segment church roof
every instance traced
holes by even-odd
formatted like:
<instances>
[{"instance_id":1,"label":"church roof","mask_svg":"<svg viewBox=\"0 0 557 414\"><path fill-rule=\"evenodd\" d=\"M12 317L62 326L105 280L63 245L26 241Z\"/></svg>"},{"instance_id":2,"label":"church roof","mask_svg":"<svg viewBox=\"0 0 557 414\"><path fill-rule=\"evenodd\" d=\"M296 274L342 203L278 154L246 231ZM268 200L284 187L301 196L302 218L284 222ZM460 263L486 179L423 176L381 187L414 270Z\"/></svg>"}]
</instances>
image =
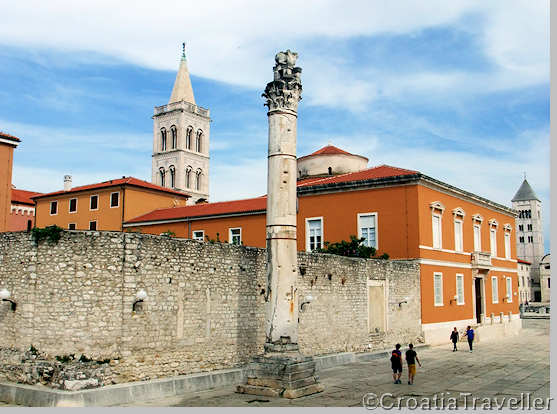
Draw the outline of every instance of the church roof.
<instances>
[{"instance_id":1,"label":"church roof","mask_svg":"<svg viewBox=\"0 0 557 414\"><path fill-rule=\"evenodd\" d=\"M13 145L17 146L17 142L18 144L21 140L19 138L9 134L0 131L0 140L4 141L5 143L9 143L13 142Z\"/></svg>"},{"instance_id":2,"label":"church roof","mask_svg":"<svg viewBox=\"0 0 557 414\"><path fill-rule=\"evenodd\" d=\"M299 159L303 159L309 157L320 155L345 155L362 157L367 159L368 158L358 155L352 154L348 152L338 148L332 145L328 145L308 155L297 158Z\"/></svg>"},{"instance_id":3,"label":"church roof","mask_svg":"<svg viewBox=\"0 0 557 414\"><path fill-rule=\"evenodd\" d=\"M529 184L525 178L522 184L516 193L512 200L512 202L519 201L523 201L536 200L540 201Z\"/></svg>"},{"instance_id":4,"label":"church roof","mask_svg":"<svg viewBox=\"0 0 557 414\"><path fill-rule=\"evenodd\" d=\"M182 56L169 102L169 104L176 102L184 101L195 105L195 100L192 86L188 69L187 65L187 61L184 53Z\"/></svg>"}]
</instances>

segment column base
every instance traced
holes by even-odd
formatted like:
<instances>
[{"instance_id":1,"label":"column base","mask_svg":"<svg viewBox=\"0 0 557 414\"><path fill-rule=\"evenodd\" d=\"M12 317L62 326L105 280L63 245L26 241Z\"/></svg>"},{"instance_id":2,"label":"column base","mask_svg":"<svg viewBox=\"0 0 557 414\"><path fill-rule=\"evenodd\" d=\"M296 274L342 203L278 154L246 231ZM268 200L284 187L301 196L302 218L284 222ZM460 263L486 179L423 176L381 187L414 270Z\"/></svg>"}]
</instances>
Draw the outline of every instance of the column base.
<instances>
[{"instance_id":1,"label":"column base","mask_svg":"<svg viewBox=\"0 0 557 414\"><path fill-rule=\"evenodd\" d=\"M298 352L294 351L292 352L268 352L263 355L254 357L253 361L248 366L247 384L238 385L236 392L241 393L272 397L282 397L292 399L301 397L321 392L325 389L318 381L319 377L315 373L315 362L312 357L303 356Z\"/></svg>"}]
</instances>

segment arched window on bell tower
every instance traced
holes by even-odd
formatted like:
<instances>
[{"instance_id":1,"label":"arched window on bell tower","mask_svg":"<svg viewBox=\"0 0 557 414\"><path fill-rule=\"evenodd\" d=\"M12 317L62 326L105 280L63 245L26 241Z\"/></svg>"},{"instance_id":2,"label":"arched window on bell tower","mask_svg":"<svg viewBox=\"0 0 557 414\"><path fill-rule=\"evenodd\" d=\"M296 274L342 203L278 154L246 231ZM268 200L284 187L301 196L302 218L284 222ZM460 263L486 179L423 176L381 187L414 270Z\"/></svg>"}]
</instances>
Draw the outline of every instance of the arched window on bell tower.
<instances>
[{"instance_id":1,"label":"arched window on bell tower","mask_svg":"<svg viewBox=\"0 0 557 414\"><path fill-rule=\"evenodd\" d=\"M202 173L201 169L198 169L196 172L196 179L195 188L198 192L201 188L201 179Z\"/></svg>"},{"instance_id":2,"label":"arched window on bell tower","mask_svg":"<svg viewBox=\"0 0 557 414\"><path fill-rule=\"evenodd\" d=\"M172 149L176 149L177 145L177 129L175 125L172 125L171 128L172 147Z\"/></svg>"},{"instance_id":3,"label":"arched window on bell tower","mask_svg":"<svg viewBox=\"0 0 557 414\"><path fill-rule=\"evenodd\" d=\"M166 143L167 137L167 132L165 127L161 128L161 151L166 151L167 145L167 141Z\"/></svg>"},{"instance_id":4,"label":"arched window on bell tower","mask_svg":"<svg viewBox=\"0 0 557 414\"><path fill-rule=\"evenodd\" d=\"M202 138L203 132L200 130L198 130L196 136L196 142L195 151L197 152L201 152L202 148Z\"/></svg>"},{"instance_id":5,"label":"arched window on bell tower","mask_svg":"<svg viewBox=\"0 0 557 414\"><path fill-rule=\"evenodd\" d=\"M192 138L193 128L192 126L188 126L186 133L186 149L191 150L192 146Z\"/></svg>"},{"instance_id":6,"label":"arched window on bell tower","mask_svg":"<svg viewBox=\"0 0 557 414\"><path fill-rule=\"evenodd\" d=\"M191 188L191 173L192 167L190 166L189 165L186 169L185 183L185 187L187 188Z\"/></svg>"},{"instance_id":7,"label":"arched window on bell tower","mask_svg":"<svg viewBox=\"0 0 557 414\"><path fill-rule=\"evenodd\" d=\"M163 167L162 166L159 170L160 179L160 183L161 187L165 187L165 171Z\"/></svg>"},{"instance_id":8,"label":"arched window on bell tower","mask_svg":"<svg viewBox=\"0 0 557 414\"><path fill-rule=\"evenodd\" d=\"M169 167L170 175L170 186L171 188L175 188L175 169L174 165L172 165Z\"/></svg>"}]
</instances>

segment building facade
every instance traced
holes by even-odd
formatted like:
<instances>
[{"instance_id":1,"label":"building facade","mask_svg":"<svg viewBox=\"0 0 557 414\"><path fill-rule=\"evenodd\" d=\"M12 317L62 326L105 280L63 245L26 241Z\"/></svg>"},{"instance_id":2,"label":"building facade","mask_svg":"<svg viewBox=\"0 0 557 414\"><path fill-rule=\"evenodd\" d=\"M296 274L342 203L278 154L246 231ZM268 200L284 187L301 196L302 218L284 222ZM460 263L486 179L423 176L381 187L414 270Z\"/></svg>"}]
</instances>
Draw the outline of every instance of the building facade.
<instances>
[{"instance_id":1,"label":"building facade","mask_svg":"<svg viewBox=\"0 0 557 414\"><path fill-rule=\"evenodd\" d=\"M84 186L71 187L71 177L65 176L65 190L33 196L36 207L36 217L35 226L40 227L55 225L70 230L92 230L123 231L123 222L153 209L162 208L170 208L176 206L185 206L189 195L184 193L165 188L131 177L127 177Z\"/></svg>"},{"instance_id":2,"label":"building facade","mask_svg":"<svg viewBox=\"0 0 557 414\"><path fill-rule=\"evenodd\" d=\"M311 251L323 247L325 243L347 240L353 235L364 238L366 245L376 247L378 254L386 253L393 259L419 258L421 277L421 321L427 343L445 342L447 334L454 325L461 329L468 325L484 325L494 322L510 321L515 327L519 322L518 308L519 304L516 247L513 243L515 212L511 209L429 177L416 171L383 165L378 167L329 176L314 176L298 180L297 247L299 251ZM265 247L265 197L250 199L158 210L128 221L124 226L155 234L170 230L178 237L233 243L261 247Z\"/></svg>"},{"instance_id":3,"label":"building facade","mask_svg":"<svg viewBox=\"0 0 557 414\"><path fill-rule=\"evenodd\" d=\"M540 280L541 302L549 303L551 298L550 282L550 254L546 254L541 260L539 264L540 274Z\"/></svg>"},{"instance_id":4,"label":"building facade","mask_svg":"<svg viewBox=\"0 0 557 414\"><path fill-rule=\"evenodd\" d=\"M518 283L519 287L519 293L520 303L528 303L532 301L532 281L530 275L530 271L531 263L517 258Z\"/></svg>"},{"instance_id":5,"label":"building facade","mask_svg":"<svg viewBox=\"0 0 557 414\"><path fill-rule=\"evenodd\" d=\"M207 201L209 196L209 156L210 118L209 110L196 105L186 59L185 52L183 52L180 64L170 99L167 105L155 107L153 118L154 127L153 138L152 173L152 183L160 186L177 190L191 195L190 203Z\"/></svg>"},{"instance_id":6,"label":"building facade","mask_svg":"<svg viewBox=\"0 0 557 414\"><path fill-rule=\"evenodd\" d=\"M40 193L12 188L12 190L10 214L7 231L29 231L34 227L35 219L35 203L31 197L42 194Z\"/></svg>"},{"instance_id":7,"label":"building facade","mask_svg":"<svg viewBox=\"0 0 557 414\"><path fill-rule=\"evenodd\" d=\"M14 149L18 146L20 139L14 136L1 132L0 133L0 232L9 231L9 226L11 211L12 189L12 179L13 157Z\"/></svg>"},{"instance_id":8,"label":"building facade","mask_svg":"<svg viewBox=\"0 0 557 414\"><path fill-rule=\"evenodd\" d=\"M530 272L531 270L532 290L531 297L534 302L539 302L543 299L541 298L540 277L540 262L545 253L543 227L542 204L532 188L525 178L512 200L512 208L518 211L518 216L515 223L516 229L517 258L531 263Z\"/></svg>"}]
</instances>

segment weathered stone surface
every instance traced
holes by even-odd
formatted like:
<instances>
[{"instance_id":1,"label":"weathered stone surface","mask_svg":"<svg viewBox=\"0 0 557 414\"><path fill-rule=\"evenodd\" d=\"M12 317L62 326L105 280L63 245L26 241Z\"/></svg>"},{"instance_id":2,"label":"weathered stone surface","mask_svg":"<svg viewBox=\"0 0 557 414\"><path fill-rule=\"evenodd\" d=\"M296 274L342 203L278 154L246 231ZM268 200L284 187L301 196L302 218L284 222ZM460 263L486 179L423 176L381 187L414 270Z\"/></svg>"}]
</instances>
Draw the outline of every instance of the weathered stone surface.
<instances>
[{"instance_id":1,"label":"weathered stone surface","mask_svg":"<svg viewBox=\"0 0 557 414\"><path fill-rule=\"evenodd\" d=\"M216 243L208 243L132 233L65 231L57 244L42 243L37 247L26 233L0 233L0 289L7 288L17 303L17 312L11 311L9 304L0 302L0 380L62 388L60 380L99 379L99 385L152 379L240 366L249 362L262 351L265 340L265 323L266 250ZM297 285L300 297L310 294L316 299L299 313L299 349L306 356L345 352L362 352L391 347L393 343L418 343L421 335L419 299L419 265L414 261L366 260L322 254L298 253ZM367 280L387 280L389 288L387 298L387 331L372 341L367 327L368 309ZM143 312L131 312L135 296L141 288L147 292ZM76 358L63 364L55 358L72 355ZM40 355L25 354L32 344ZM81 354L94 361L85 363L77 362ZM410 298L402 308L397 304L406 297ZM32 280L30 266L36 276ZM134 255L134 261L125 260Z\"/></svg>"},{"instance_id":2,"label":"weathered stone surface","mask_svg":"<svg viewBox=\"0 0 557 414\"><path fill-rule=\"evenodd\" d=\"M325 391L323 384L316 384L309 385L305 387L292 389L287 389L283 392L282 396L285 398L293 399Z\"/></svg>"},{"instance_id":3,"label":"weathered stone surface","mask_svg":"<svg viewBox=\"0 0 557 414\"><path fill-rule=\"evenodd\" d=\"M84 380L65 380L64 383L64 389L70 391L77 391L82 389L93 388L98 387L99 384L97 379L91 378Z\"/></svg>"}]
</instances>

